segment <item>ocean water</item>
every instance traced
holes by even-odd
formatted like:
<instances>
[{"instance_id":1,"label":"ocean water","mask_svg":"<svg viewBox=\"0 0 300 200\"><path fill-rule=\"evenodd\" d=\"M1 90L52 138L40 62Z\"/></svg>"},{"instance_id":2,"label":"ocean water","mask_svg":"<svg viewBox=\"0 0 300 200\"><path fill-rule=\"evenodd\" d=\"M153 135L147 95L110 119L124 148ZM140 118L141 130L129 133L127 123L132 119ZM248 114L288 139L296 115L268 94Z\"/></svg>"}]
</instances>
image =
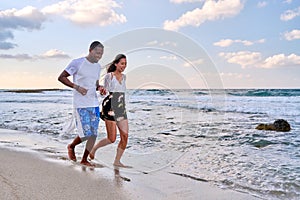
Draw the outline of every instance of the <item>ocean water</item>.
<instances>
[{"instance_id":1,"label":"ocean water","mask_svg":"<svg viewBox=\"0 0 300 200\"><path fill-rule=\"evenodd\" d=\"M154 172L168 166L171 173L193 179L197 181L208 181L220 187L249 193L264 199L299 199L300 195L300 89L252 89L202 90L127 90L126 99L130 130L129 135L129 141L126 153L135 156L148 156L156 165L148 172ZM0 90L0 128L25 131L31 134L39 134L52 138L59 143L65 144L71 140L77 132L65 133L64 129L72 117L72 90L46 90L38 92L29 92ZM288 132L262 131L254 128L261 123L272 123L277 119L285 119L290 123L292 130ZM106 136L104 124L102 121L99 130L99 139ZM164 156L169 152L174 152L169 156ZM98 96L101 103L102 97Z\"/></svg>"}]
</instances>

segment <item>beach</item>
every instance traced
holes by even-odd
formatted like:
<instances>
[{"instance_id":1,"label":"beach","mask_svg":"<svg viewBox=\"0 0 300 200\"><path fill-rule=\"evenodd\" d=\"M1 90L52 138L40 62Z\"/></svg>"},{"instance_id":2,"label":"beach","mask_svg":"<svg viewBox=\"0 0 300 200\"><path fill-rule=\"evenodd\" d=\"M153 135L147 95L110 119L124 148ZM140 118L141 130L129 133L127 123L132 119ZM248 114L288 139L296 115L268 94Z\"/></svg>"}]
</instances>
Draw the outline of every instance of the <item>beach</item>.
<instances>
[{"instance_id":1,"label":"beach","mask_svg":"<svg viewBox=\"0 0 300 200\"><path fill-rule=\"evenodd\" d=\"M66 147L77 134L72 122L72 90L44 90L30 91L0 90L0 148L8 149L20 156L25 154L33 155L43 162L47 161L49 166L63 167L80 174L84 173L88 179L94 179L105 180L104 184L114 183L112 187L130 199L221 199L256 198L277 200L286 199L293 200L299 199L300 191L300 173L299 169L300 163L299 154L300 148L300 89L236 89L218 90L196 89L161 90L155 89L128 90L126 94L126 105L129 122L129 138L126 150L122 158L122 162L133 167L132 169L122 169L116 170L112 165L119 139L119 133L115 143L99 149L96 153L94 162L98 165L95 169L83 171L81 166L68 160ZM272 123L277 119L286 119L292 127L289 132L268 131L254 129L259 123L265 124ZM106 129L102 120L99 126L97 141L106 137ZM76 155L80 161L85 144L76 146ZM70 192L73 188L66 184L61 184L60 188L70 187ZM103 97L99 96L99 105ZM16 163L12 169L20 165ZM70 179L73 183L78 181ZM60 184L58 180L54 184ZM33 161L27 163L32 165Z\"/></svg>"},{"instance_id":2,"label":"beach","mask_svg":"<svg viewBox=\"0 0 300 200\"><path fill-rule=\"evenodd\" d=\"M210 183L198 181L188 178L181 177L170 173L168 168L147 174L138 172L133 169L115 169L111 166L97 164L95 168L91 168L82 166L78 163L73 163L67 159L67 152L54 152L42 145L37 144L38 140L46 142L43 137L32 137L24 132L0 129L0 142L1 140L0 155L1 162L0 169L0 198L9 200L28 199L132 199L229 199L241 199L245 200L258 199L251 195L231 190L225 190L214 186ZM139 163L139 159L134 162ZM49 146L54 145L50 143Z\"/></svg>"},{"instance_id":3,"label":"beach","mask_svg":"<svg viewBox=\"0 0 300 200\"><path fill-rule=\"evenodd\" d=\"M41 158L41 155L36 155L33 153L14 151L10 149L1 149L0 158L2 160L0 168L0 198L8 200L31 199L60 199L64 200L73 199L131 199L122 190L117 187L115 187L113 181L92 177L92 174L87 172L74 170L72 166L62 165L57 164L46 161Z\"/></svg>"}]
</instances>

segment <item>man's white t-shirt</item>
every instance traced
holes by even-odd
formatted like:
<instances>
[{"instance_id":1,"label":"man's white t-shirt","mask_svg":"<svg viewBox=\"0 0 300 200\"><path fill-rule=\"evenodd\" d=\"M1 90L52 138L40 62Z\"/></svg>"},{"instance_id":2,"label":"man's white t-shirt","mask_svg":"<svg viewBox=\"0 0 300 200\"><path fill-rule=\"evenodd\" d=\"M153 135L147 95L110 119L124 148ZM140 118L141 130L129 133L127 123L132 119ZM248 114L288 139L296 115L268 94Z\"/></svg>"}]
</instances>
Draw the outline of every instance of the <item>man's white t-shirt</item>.
<instances>
[{"instance_id":1,"label":"man's white t-shirt","mask_svg":"<svg viewBox=\"0 0 300 200\"><path fill-rule=\"evenodd\" d=\"M75 108L97 107L99 104L97 97L96 90L96 81L99 80L101 69L101 67L99 63L91 63L84 57L76 59L72 60L70 64L66 67L65 71L67 71L72 77L73 75L73 83L88 90L86 95L81 94L75 90L74 89L73 100L73 104Z\"/></svg>"}]
</instances>

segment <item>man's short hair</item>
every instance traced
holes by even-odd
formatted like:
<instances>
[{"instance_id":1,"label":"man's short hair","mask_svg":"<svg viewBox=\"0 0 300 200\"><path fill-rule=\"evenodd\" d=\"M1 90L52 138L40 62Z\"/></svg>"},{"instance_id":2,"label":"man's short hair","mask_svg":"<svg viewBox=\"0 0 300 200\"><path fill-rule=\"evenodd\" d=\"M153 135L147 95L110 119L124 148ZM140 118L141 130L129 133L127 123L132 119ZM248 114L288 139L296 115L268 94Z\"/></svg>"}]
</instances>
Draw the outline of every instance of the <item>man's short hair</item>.
<instances>
[{"instance_id":1,"label":"man's short hair","mask_svg":"<svg viewBox=\"0 0 300 200\"><path fill-rule=\"evenodd\" d=\"M96 48L97 47L99 47L104 48L103 44L98 41L93 41L95 42L92 42L89 49L90 51Z\"/></svg>"}]
</instances>

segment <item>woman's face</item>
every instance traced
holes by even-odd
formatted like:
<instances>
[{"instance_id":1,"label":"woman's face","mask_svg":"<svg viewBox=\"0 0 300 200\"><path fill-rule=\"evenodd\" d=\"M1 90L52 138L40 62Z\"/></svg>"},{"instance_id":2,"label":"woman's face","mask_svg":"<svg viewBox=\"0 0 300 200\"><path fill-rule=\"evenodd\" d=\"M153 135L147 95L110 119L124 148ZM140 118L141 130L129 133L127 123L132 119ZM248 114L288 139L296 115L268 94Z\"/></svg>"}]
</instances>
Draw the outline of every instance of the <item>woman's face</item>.
<instances>
[{"instance_id":1,"label":"woman's face","mask_svg":"<svg viewBox=\"0 0 300 200\"><path fill-rule=\"evenodd\" d=\"M116 67L116 71L117 69L119 72L123 72L125 69L127 65L127 63L126 58L121 58L119 62L116 64L115 63Z\"/></svg>"}]
</instances>

